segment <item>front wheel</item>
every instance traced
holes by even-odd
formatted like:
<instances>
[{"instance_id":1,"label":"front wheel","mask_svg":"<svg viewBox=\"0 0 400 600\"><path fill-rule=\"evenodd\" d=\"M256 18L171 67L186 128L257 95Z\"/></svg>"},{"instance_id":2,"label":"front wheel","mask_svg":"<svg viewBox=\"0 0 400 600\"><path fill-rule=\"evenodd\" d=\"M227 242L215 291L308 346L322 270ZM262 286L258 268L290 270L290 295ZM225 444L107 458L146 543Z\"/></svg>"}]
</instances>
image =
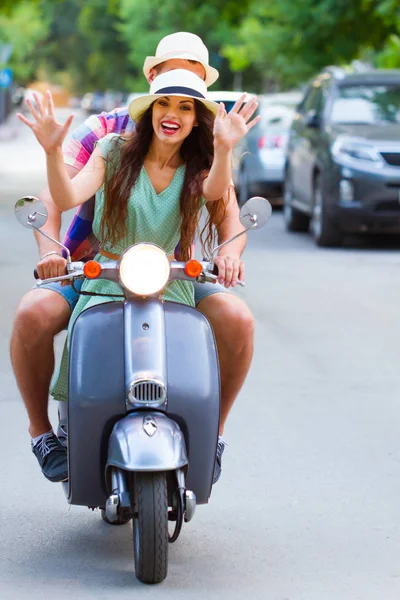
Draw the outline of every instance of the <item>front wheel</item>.
<instances>
[{"instance_id":1,"label":"front wheel","mask_svg":"<svg viewBox=\"0 0 400 600\"><path fill-rule=\"evenodd\" d=\"M139 472L134 475L134 488L133 492L135 508L135 517L133 521L133 534L135 569L137 578L142 582L151 584L161 582L167 577L168 563L168 506L166 474L162 472L152 473Z\"/></svg>"}]
</instances>

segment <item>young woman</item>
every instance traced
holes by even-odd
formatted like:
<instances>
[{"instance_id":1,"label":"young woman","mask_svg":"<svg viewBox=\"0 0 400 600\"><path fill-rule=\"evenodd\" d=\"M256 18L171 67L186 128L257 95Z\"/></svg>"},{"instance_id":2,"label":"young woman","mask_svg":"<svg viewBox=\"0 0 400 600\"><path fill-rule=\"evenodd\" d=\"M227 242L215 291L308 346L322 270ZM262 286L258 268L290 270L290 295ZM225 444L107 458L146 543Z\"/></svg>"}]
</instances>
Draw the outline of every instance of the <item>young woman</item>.
<instances>
[{"instance_id":1,"label":"young woman","mask_svg":"<svg viewBox=\"0 0 400 600\"><path fill-rule=\"evenodd\" d=\"M259 117L250 121L258 105L254 99L243 105L245 95L241 97L227 116L224 106L206 100L206 84L195 74L185 70L174 70L160 75L151 84L150 93L133 101L128 109L137 126L133 134L122 136L112 134L100 140L88 163L73 180L69 179L64 165L62 144L73 118L69 117L64 126L56 122L51 94L47 93L47 111L38 98L36 109L30 105L34 123L19 114L20 120L30 127L46 153L49 187L54 201L61 210L74 208L96 193L96 203L93 230L100 242L101 249L95 260L102 262L116 259L128 246L138 242L152 242L162 247L171 256L179 241L180 260L189 259L201 208L205 202L214 202L212 214L214 224L222 218L231 181L232 148L258 122ZM162 298L194 305L192 284L176 280L165 288ZM93 280L84 282L83 290L105 294L117 294L121 291L113 282ZM74 310L69 326L69 331L81 310L95 304L116 299L111 297L81 296ZM60 400L67 400L66 369L62 368L53 395ZM210 244L212 240L211 224L209 221L206 243Z\"/></svg>"}]
</instances>

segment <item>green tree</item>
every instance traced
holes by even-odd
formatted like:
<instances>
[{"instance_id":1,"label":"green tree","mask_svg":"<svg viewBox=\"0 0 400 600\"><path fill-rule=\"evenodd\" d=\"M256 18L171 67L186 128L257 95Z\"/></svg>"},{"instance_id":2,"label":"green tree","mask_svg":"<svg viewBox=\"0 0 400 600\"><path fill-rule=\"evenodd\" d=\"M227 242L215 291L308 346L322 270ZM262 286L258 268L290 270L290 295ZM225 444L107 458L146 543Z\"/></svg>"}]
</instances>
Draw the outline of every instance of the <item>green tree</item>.
<instances>
[{"instance_id":1,"label":"green tree","mask_svg":"<svg viewBox=\"0 0 400 600\"><path fill-rule=\"evenodd\" d=\"M22 4L25 3L25 0L1 0L0 5L0 14L6 15L10 16L17 7ZM37 4L39 0L31 0L31 4Z\"/></svg>"},{"instance_id":2,"label":"green tree","mask_svg":"<svg viewBox=\"0 0 400 600\"><path fill-rule=\"evenodd\" d=\"M86 87L105 90L106 89L123 90L127 88L127 80L130 74L136 73L127 60L128 48L119 30L121 22L118 13L119 2L115 0L90 0L85 3L80 12L78 20L78 27L80 34L84 37L88 50L86 65Z\"/></svg>"},{"instance_id":3,"label":"green tree","mask_svg":"<svg viewBox=\"0 0 400 600\"><path fill-rule=\"evenodd\" d=\"M44 18L40 9L37 4L32 4L26 1L18 3L14 10L8 14L0 15L0 45L6 44L11 46L12 51L8 66L13 69L15 80L19 83L24 84L30 81L34 76L39 64L39 54L37 50L47 37L49 29L49 21Z\"/></svg>"},{"instance_id":4,"label":"green tree","mask_svg":"<svg viewBox=\"0 0 400 600\"><path fill-rule=\"evenodd\" d=\"M266 87L277 85L286 87L299 83L326 65L346 63L358 57L365 48L382 48L389 36L397 31L389 15L398 0L306 0L271 0L263 3L253 1L247 15L243 18L236 30L236 42L225 45L222 50L233 70L245 70L252 66L256 68ZM386 12L381 9L384 4L392 6L386 8Z\"/></svg>"},{"instance_id":5,"label":"green tree","mask_svg":"<svg viewBox=\"0 0 400 600\"><path fill-rule=\"evenodd\" d=\"M122 23L119 28L129 49L128 58L132 66L136 69L137 75L132 80L131 86L134 90L143 91L147 89L147 84L142 74L143 59L148 55L153 55L158 43L163 36L179 31L189 31L200 36L209 49L210 55L210 63L219 69L221 75L220 80L216 85L226 87L233 82L227 61L221 53L221 46L232 37L234 27L238 25L251 3L251 0L243 0L240 4L233 0L218 0L210 1L187 0L183 6L175 0L149 0L145 3L141 0L120 0L120 15Z\"/></svg>"}]
</instances>

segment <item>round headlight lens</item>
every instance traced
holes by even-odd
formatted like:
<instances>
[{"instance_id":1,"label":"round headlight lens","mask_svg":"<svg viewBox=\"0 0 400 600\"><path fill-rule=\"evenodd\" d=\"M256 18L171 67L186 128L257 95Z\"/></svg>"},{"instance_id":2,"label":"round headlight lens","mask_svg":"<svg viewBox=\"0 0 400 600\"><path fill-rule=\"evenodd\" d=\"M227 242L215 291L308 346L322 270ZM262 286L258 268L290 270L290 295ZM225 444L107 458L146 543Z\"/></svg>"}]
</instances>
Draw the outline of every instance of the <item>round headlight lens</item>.
<instances>
[{"instance_id":1,"label":"round headlight lens","mask_svg":"<svg viewBox=\"0 0 400 600\"><path fill-rule=\"evenodd\" d=\"M119 274L122 285L136 295L144 296L148 296L156 293L164 288L168 280L170 272L170 264L167 256L163 249L155 245L142 243L143 244L137 244L128 249L121 257Z\"/></svg>"}]
</instances>

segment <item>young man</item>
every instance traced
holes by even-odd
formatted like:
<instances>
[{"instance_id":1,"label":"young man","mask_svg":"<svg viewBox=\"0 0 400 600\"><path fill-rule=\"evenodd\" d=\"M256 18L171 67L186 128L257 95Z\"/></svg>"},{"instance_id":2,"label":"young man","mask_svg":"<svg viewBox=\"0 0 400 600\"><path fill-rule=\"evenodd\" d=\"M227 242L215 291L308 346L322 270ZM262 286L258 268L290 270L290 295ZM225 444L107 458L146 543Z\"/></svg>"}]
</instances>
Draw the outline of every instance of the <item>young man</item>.
<instances>
[{"instance_id":1,"label":"young man","mask_svg":"<svg viewBox=\"0 0 400 600\"><path fill-rule=\"evenodd\" d=\"M48 398L50 382L54 368L53 337L67 326L71 312L77 301L77 295L70 286L62 286L58 283L51 283L45 286L31 290L23 298L17 310L11 342L11 358L17 382L28 413L32 448L44 475L51 481L62 481L68 478L66 450L53 432L48 416ZM251 362L253 346L253 317L244 302L225 291L238 280L244 278L244 267L240 257L245 245L245 235L221 249L215 261L219 268L219 284L195 284L196 307L207 316L214 330L217 343L221 373L221 437L230 408L245 379ZM208 51L199 37L190 33L180 32L165 37L160 41L155 56L145 58L144 73L149 83L160 73L179 68L192 71L210 85L218 79L218 72L208 64ZM88 161L96 141L109 133L131 132L135 126L126 108L90 117L74 133L63 149L69 177L73 178ZM70 248L72 260L86 260L96 252L96 243L91 226L93 215L94 199L90 199L78 210L63 242ZM65 274L66 262L60 252L60 248L43 236L37 235L40 257L37 268L41 280ZM233 192L223 221L218 228L218 239L220 244L242 230L235 196ZM48 209L48 221L42 230L55 239L59 240L61 215L46 188L39 196ZM218 480L221 469L221 458L226 442L219 438L214 477L214 483Z\"/></svg>"}]
</instances>

